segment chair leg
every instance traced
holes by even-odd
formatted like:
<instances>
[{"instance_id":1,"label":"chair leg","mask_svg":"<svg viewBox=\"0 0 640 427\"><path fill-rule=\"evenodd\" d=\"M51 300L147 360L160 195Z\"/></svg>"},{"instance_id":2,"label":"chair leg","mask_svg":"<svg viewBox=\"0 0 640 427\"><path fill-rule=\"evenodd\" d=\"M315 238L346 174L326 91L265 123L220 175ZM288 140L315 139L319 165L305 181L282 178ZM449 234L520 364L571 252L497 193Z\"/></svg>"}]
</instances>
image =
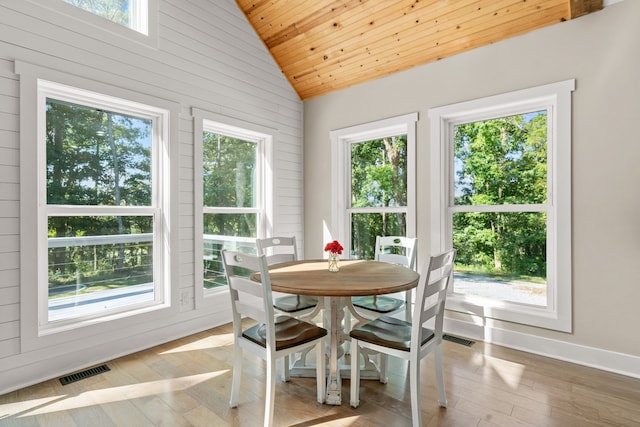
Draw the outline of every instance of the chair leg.
<instances>
[{"instance_id":1,"label":"chair leg","mask_svg":"<svg viewBox=\"0 0 640 427\"><path fill-rule=\"evenodd\" d=\"M413 359L409 361L410 383L410 394L411 406L412 426L415 427L422 427L422 420L420 402L420 359L414 360Z\"/></svg>"},{"instance_id":2,"label":"chair leg","mask_svg":"<svg viewBox=\"0 0 640 427\"><path fill-rule=\"evenodd\" d=\"M389 356L387 354L383 353L379 353L379 363L380 381L381 383L386 384L388 383L388 377L387 373L388 367L388 360Z\"/></svg>"},{"instance_id":3,"label":"chair leg","mask_svg":"<svg viewBox=\"0 0 640 427\"><path fill-rule=\"evenodd\" d=\"M447 402L445 390L443 373L442 354L442 349L441 345L438 345L434 352L436 376L438 393L438 400L440 407L447 408Z\"/></svg>"},{"instance_id":4,"label":"chair leg","mask_svg":"<svg viewBox=\"0 0 640 427\"><path fill-rule=\"evenodd\" d=\"M326 375L325 350L325 342L323 338L316 345L316 370L317 392L317 401L320 403L324 403L325 399L327 378Z\"/></svg>"},{"instance_id":5,"label":"chair leg","mask_svg":"<svg viewBox=\"0 0 640 427\"><path fill-rule=\"evenodd\" d=\"M282 358L283 368L283 373L282 378L284 382L288 382L290 379L290 357L291 356L287 355Z\"/></svg>"},{"instance_id":6,"label":"chair leg","mask_svg":"<svg viewBox=\"0 0 640 427\"><path fill-rule=\"evenodd\" d=\"M360 365L359 361L360 353L360 349L358 345L358 341L352 338L351 345L351 364L350 387L350 404L353 408L357 408L359 405L360 377Z\"/></svg>"},{"instance_id":7,"label":"chair leg","mask_svg":"<svg viewBox=\"0 0 640 427\"><path fill-rule=\"evenodd\" d=\"M238 406L239 388L240 388L242 368L243 351L239 344L234 342L233 358L234 362L233 363L232 384L230 401L229 405L233 408Z\"/></svg>"},{"instance_id":8,"label":"chair leg","mask_svg":"<svg viewBox=\"0 0 640 427\"><path fill-rule=\"evenodd\" d=\"M267 427L271 427L273 423L274 413L275 388L276 366L276 361L272 354L268 354L266 360L266 366L267 370L266 381L267 382L266 389L265 403L264 426Z\"/></svg>"}]
</instances>

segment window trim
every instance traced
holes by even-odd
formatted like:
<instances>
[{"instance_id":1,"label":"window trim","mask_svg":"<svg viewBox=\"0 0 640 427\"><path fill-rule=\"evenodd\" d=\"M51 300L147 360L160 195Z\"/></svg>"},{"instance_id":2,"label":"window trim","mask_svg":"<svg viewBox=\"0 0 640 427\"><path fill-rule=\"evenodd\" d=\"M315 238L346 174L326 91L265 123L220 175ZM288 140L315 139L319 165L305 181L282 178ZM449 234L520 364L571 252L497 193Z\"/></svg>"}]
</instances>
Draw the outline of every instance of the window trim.
<instances>
[{"instance_id":1,"label":"window trim","mask_svg":"<svg viewBox=\"0 0 640 427\"><path fill-rule=\"evenodd\" d=\"M448 309L470 314L566 332L572 332L571 222L571 93L575 88L575 79L555 83L430 109L429 115L431 126L431 250L434 254L452 246L451 223L453 193L452 186L453 162L453 149L450 145L453 124L516 114L543 108L548 110L548 191L551 197L548 203L549 223L547 234L547 281L551 286L547 293L548 303L546 307L538 307L515 303L498 301L484 301L468 296L453 293L451 287L446 305Z\"/></svg>"},{"instance_id":2,"label":"window trim","mask_svg":"<svg viewBox=\"0 0 640 427\"><path fill-rule=\"evenodd\" d=\"M162 217L163 194L162 190L163 184L162 180L164 165L161 160L162 142L167 136L169 111L114 97L63 85L45 80L38 80L38 87L38 171L38 185L40 189L38 193L38 261L48 259L47 233L43 230L48 230L48 218L52 216L81 216L85 215L118 216L144 215L153 217L153 248L161 248L164 232ZM46 174L47 167L45 134L46 122L45 107L48 98L98 109L102 109L152 121L152 132L155 136L152 140L152 165L158 165L152 168L152 200L150 206L121 206L59 205L47 203ZM154 251L153 275L154 279L154 301L124 306L119 309L109 310L106 315L100 314L70 318L53 323L48 321L48 301L41 297L47 291L48 279L47 269L38 264L38 313L40 333L47 334L66 329L79 327L88 320L119 315L138 309L146 309L152 306L165 304L165 282L161 267L164 263L164 255L162 251Z\"/></svg>"},{"instance_id":3,"label":"window trim","mask_svg":"<svg viewBox=\"0 0 640 427\"><path fill-rule=\"evenodd\" d=\"M331 202L331 228L325 230L323 238L325 242L336 239L341 242L347 255L351 252L350 223L348 212L352 211L349 207L350 191L351 186L348 181L350 174L350 165L348 161L350 157L350 144L405 133L407 137L407 203L406 208L385 208L384 211L399 211L406 212L406 237L416 237L416 125L418 118L418 112L407 114L344 128L330 131L331 147L331 163L332 173L331 188L333 196ZM369 213L381 211L377 208L363 210ZM362 208L353 211L363 212Z\"/></svg>"},{"instance_id":4,"label":"window trim","mask_svg":"<svg viewBox=\"0 0 640 427\"><path fill-rule=\"evenodd\" d=\"M20 75L20 183L20 207L21 211L20 232L20 262L21 278L20 283L21 317L20 328L21 345L24 351L41 349L64 341L85 340L100 334L106 339L114 334L120 337L122 328L139 327L149 320L154 328L167 319L169 314L178 312L177 284L179 273L177 257L170 257L168 250L178 246L177 207L177 180L170 177L177 176L177 162L170 162L170 158L177 158L177 145L169 142L177 139L179 104L152 96L130 91L119 87L87 79L56 70L16 61L15 73ZM42 238L37 232L44 229L39 208L46 192L40 179L40 171L46 164L38 138L43 134L45 114L39 107L39 95L38 84L41 80L89 94L104 95L104 99L119 99L124 103L144 105L149 109L164 112L158 158L164 168L160 176L162 180L162 194L156 195L163 217L158 219L164 223L162 242L157 244L165 261L156 263L163 279L164 300L158 304L142 307L134 307L123 312L110 312L102 316L85 320L74 319L68 324L60 322L58 326L43 329L40 317L42 306L39 288L46 287L47 280L42 282L42 275L34 265L39 260L47 266L46 248L42 259ZM45 219L44 223L45 237L47 228Z\"/></svg>"},{"instance_id":5,"label":"window trim","mask_svg":"<svg viewBox=\"0 0 640 427\"><path fill-rule=\"evenodd\" d=\"M195 288L195 304L197 309L206 303L207 299L229 291L227 287L204 289L203 238L203 226L202 219L205 209L203 202L203 137L203 132L212 129L237 137L258 140L258 163L257 167L259 176L258 191L256 198L257 207L251 208L215 208L217 212L232 213L258 213L258 239L273 235L274 213L273 145L278 136L277 130L272 128L204 110L193 108L192 113L194 121L194 266Z\"/></svg>"}]
</instances>

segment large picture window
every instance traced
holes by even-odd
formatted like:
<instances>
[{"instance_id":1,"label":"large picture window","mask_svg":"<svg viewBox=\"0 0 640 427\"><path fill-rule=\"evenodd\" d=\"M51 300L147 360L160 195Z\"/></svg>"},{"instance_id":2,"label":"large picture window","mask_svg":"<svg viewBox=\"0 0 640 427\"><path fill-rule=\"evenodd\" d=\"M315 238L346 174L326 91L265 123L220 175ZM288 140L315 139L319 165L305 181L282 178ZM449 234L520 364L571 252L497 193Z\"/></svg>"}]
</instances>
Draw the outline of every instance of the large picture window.
<instances>
[{"instance_id":1,"label":"large picture window","mask_svg":"<svg viewBox=\"0 0 640 427\"><path fill-rule=\"evenodd\" d=\"M415 131L416 113L330 132L337 161L333 164L337 199L333 200L335 220L334 229L350 257L356 259L373 259L376 236L398 235L402 236L415 237Z\"/></svg>"},{"instance_id":2,"label":"large picture window","mask_svg":"<svg viewBox=\"0 0 640 427\"><path fill-rule=\"evenodd\" d=\"M40 225L38 268L41 286L39 293L41 328L45 329L158 304L165 303L163 263L164 220L161 142L167 133L168 111L45 81L38 81L38 108L44 119L38 138L41 162L38 173L40 187L38 221Z\"/></svg>"},{"instance_id":3,"label":"large picture window","mask_svg":"<svg viewBox=\"0 0 640 427\"><path fill-rule=\"evenodd\" d=\"M548 110L541 110L453 125L454 172L452 182L453 202L451 206L453 245L457 250L456 269L458 280L454 282L453 292L473 296L482 296L497 300L547 307L547 212L549 208L548 175L547 170Z\"/></svg>"},{"instance_id":4,"label":"large picture window","mask_svg":"<svg viewBox=\"0 0 640 427\"><path fill-rule=\"evenodd\" d=\"M562 330L570 329L570 95L573 85L572 81L431 110L434 173L440 172L433 182L433 214L435 239L432 246L436 251L453 246L457 251L453 285L450 289L449 308L478 306L478 312L491 317Z\"/></svg>"}]
</instances>

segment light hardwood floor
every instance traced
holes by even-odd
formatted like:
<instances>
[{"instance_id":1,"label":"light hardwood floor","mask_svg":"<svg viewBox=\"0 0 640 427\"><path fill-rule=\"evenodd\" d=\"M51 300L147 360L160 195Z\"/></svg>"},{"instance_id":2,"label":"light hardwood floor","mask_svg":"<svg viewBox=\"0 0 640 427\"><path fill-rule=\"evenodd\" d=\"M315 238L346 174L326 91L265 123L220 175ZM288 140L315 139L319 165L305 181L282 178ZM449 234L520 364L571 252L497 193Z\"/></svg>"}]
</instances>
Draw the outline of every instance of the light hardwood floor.
<instances>
[{"instance_id":1,"label":"light hardwood floor","mask_svg":"<svg viewBox=\"0 0 640 427\"><path fill-rule=\"evenodd\" d=\"M126 426L257 426L262 424L265 370L263 362L246 352L239 408L228 408L231 376L232 339L230 325L225 325L109 362L111 371L63 386L56 379L0 396L0 426L52 426L77 427ZM640 380L630 378L480 342L468 347L453 342L444 342L445 380L449 405L447 409L439 409L436 400L432 355L425 359L422 368L422 409L424 426L640 426ZM356 410L349 406L349 380L343 380L342 406L319 405L315 400L315 380L293 377L289 383L277 382L275 426L352 426L387 427L411 425L406 365L398 361L391 361L389 383L385 385L375 381L362 381L361 404Z\"/></svg>"}]
</instances>

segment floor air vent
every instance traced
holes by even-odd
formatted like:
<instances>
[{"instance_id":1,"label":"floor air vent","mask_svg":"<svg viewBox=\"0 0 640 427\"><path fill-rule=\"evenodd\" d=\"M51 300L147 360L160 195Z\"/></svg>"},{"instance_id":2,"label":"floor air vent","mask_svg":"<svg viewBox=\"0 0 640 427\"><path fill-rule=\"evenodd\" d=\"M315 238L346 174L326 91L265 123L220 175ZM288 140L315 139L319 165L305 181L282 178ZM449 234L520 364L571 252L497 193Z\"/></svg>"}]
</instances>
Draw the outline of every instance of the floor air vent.
<instances>
[{"instance_id":1,"label":"floor air vent","mask_svg":"<svg viewBox=\"0 0 640 427\"><path fill-rule=\"evenodd\" d=\"M101 365L96 367L90 368L86 370L63 377L59 378L62 385L66 385L75 382L79 381L86 378L110 371L110 368L106 365Z\"/></svg>"},{"instance_id":2,"label":"floor air vent","mask_svg":"<svg viewBox=\"0 0 640 427\"><path fill-rule=\"evenodd\" d=\"M458 337L446 334L443 334L443 340L445 340L456 343L466 346L470 346L474 344L475 342L473 341Z\"/></svg>"}]
</instances>

